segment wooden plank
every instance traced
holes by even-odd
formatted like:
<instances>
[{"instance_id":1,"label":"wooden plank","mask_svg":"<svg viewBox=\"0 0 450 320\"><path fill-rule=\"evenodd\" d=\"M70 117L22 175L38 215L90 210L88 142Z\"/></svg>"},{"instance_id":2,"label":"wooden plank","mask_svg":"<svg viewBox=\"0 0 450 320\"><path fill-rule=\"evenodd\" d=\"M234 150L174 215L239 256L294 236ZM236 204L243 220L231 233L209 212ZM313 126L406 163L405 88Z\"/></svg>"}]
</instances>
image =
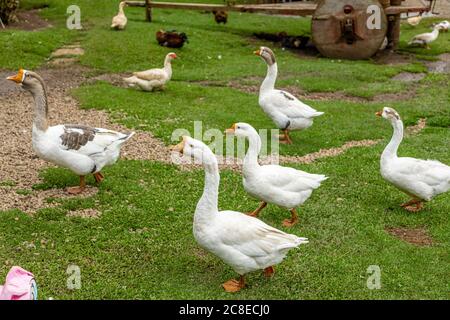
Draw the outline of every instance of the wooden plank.
<instances>
[{"instance_id":1,"label":"wooden plank","mask_svg":"<svg viewBox=\"0 0 450 320\"><path fill-rule=\"evenodd\" d=\"M270 6L252 5L237 5L231 6L210 4L190 3L181 3L159 2L151 2L150 6L154 8L175 9L200 10L212 11L215 10L229 11L248 12L266 12L282 14L295 15L309 15L313 14L317 6L313 4L300 4L296 6L284 6L275 4Z\"/></svg>"},{"instance_id":2,"label":"wooden plank","mask_svg":"<svg viewBox=\"0 0 450 320\"><path fill-rule=\"evenodd\" d=\"M307 3L301 3L295 4L291 3L271 4L256 4L232 5L234 6L212 4L194 3L157 2L150 1L150 8L173 9L198 10L207 11L232 11L254 13L285 14L283 15L297 15L302 16L309 15L313 15L317 7L317 4ZM393 15L402 13L421 12L429 11L427 6L390 6L385 9L386 14ZM145 1L126 1L127 5L134 7L146 7Z\"/></svg>"},{"instance_id":3,"label":"wooden plank","mask_svg":"<svg viewBox=\"0 0 450 320\"><path fill-rule=\"evenodd\" d=\"M247 12L251 13L255 12L268 13L292 15L312 15L316 8L316 4L304 4L284 6L282 5L273 4L266 6L256 5L236 5L232 6L211 4L193 3L156 2L151 1L150 6L151 8L174 9L196 10L209 11L230 11ZM127 5L131 7L146 7L145 1L126 1Z\"/></svg>"},{"instance_id":4,"label":"wooden plank","mask_svg":"<svg viewBox=\"0 0 450 320\"><path fill-rule=\"evenodd\" d=\"M392 15L404 13L423 12L425 12L429 10L429 8L424 6L391 6L386 8L385 9L385 13L388 15Z\"/></svg>"}]
</instances>

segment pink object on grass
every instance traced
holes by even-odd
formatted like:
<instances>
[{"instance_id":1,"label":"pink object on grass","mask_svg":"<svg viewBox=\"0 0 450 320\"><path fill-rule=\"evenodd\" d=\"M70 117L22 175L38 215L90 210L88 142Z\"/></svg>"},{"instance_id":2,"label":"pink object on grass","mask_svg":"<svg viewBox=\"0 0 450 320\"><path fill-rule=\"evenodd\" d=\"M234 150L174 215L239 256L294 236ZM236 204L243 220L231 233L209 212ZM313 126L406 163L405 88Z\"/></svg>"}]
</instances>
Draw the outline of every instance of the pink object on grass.
<instances>
[{"instance_id":1,"label":"pink object on grass","mask_svg":"<svg viewBox=\"0 0 450 320\"><path fill-rule=\"evenodd\" d=\"M37 287L34 278L33 274L17 266L12 267L7 276L4 286L0 286L0 300L37 300Z\"/></svg>"}]
</instances>

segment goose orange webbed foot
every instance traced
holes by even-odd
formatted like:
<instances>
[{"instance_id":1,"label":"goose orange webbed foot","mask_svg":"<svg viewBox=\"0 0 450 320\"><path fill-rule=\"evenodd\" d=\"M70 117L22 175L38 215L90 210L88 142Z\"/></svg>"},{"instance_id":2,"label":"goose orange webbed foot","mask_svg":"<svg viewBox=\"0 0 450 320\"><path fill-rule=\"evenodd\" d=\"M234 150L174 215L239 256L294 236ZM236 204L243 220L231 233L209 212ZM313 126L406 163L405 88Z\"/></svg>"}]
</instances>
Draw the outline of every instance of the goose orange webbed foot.
<instances>
[{"instance_id":1,"label":"goose orange webbed foot","mask_svg":"<svg viewBox=\"0 0 450 320\"><path fill-rule=\"evenodd\" d=\"M247 213L247 215L251 216L252 217L258 217L258 216L262 209L263 210L267 205L267 203L263 201L262 201L257 209L256 209L252 212Z\"/></svg>"},{"instance_id":2,"label":"goose orange webbed foot","mask_svg":"<svg viewBox=\"0 0 450 320\"><path fill-rule=\"evenodd\" d=\"M283 226L287 227L291 227L298 223L298 215L295 209L291 209L290 211L291 213L291 219L285 219L283 222Z\"/></svg>"},{"instance_id":3,"label":"goose orange webbed foot","mask_svg":"<svg viewBox=\"0 0 450 320\"><path fill-rule=\"evenodd\" d=\"M245 280L243 276L242 277L241 275L240 280L232 279L224 283L222 286L226 292L231 292L229 293L237 292L244 288L245 288Z\"/></svg>"},{"instance_id":4,"label":"goose orange webbed foot","mask_svg":"<svg viewBox=\"0 0 450 320\"><path fill-rule=\"evenodd\" d=\"M401 207L410 212L417 212L423 209L423 203L421 200L415 199L413 199L409 201L400 205Z\"/></svg>"},{"instance_id":5,"label":"goose orange webbed foot","mask_svg":"<svg viewBox=\"0 0 450 320\"><path fill-rule=\"evenodd\" d=\"M404 209L410 212L411 212L415 213L421 211L423 209L423 205L420 201L419 203L414 204L416 205L405 206Z\"/></svg>"},{"instance_id":6,"label":"goose orange webbed foot","mask_svg":"<svg viewBox=\"0 0 450 320\"><path fill-rule=\"evenodd\" d=\"M85 189L86 185L85 181L85 177L84 176L80 176L80 185L76 187L68 187L66 190L67 193L73 195L77 195L82 193Z\"/></svg>"},{"instance_id":7,"label":"goose orange webbed foot","mask_svg":"<svg viewBox=\"0 0 450 320\"><path fill-rule=\"evenodd\" d=\"M66 192L71 195L76 195L81 194L84 190L86 188L78 186L76 187L70 187L66 188Z\"/></svg>"},{"instance_id":8,"label":"goose orange webbed foot","mask_svg":"<svg viewBox=\"0 0 450 320\"><path fill-rule=\"evenodd\" d=\"M104 177L102 173L100 172L96 172L98 173L94 173L93 175L97 183L101 183L104 179Z\"/></svg>"},{"instance_id":9,"label":"goose orange webbed foot","mask_svg":"<svg viewBox=\"0 0 450 320\"><path fill-rule=\"evenodd\" d=\"M274 267L272 266L265 268L264 271L264 275L266 278L270 278L274 275L275 271Z\"/></svg>"}]
</instances>

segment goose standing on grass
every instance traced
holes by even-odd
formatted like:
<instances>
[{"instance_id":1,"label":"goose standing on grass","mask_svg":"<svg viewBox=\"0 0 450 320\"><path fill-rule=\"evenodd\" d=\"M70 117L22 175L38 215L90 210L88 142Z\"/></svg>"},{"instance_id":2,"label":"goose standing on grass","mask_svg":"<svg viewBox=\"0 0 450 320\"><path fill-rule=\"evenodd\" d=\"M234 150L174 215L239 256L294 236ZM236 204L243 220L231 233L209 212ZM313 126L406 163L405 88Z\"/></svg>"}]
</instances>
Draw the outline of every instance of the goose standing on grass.
<instances>
[{"instance_id":1,"label":"goose standing on grass","mask_svg":"<svg viewBox=\"0 0 450 320\"><path fill-rule=\"evenodd\" d=\"M257 217L261 210L265 208L268 202L287 209L291 212L291 219L287 219L283 221L283 225L287 227L292 226L298 222L298 215L296 211L296 207L304 203L311 195L314 189L316 189L328 178L324 175L310 174L293 168L276 165L265 165L261 166L258 162L258 156L260 152L261 144L260 136L252 126L246 123L236 123L231 128L226 130L227 134L243 137L249 140L249 147L243 163L243 182L244 188L249 195L262 201L260 206L249 215Z\"/></svg>"},{"instance_id":2,"label":"goose standing on grass","mask_svg":"<svg viewBox=\"0 0 450 320\"><path fill-rule=\"evenodd\" d=\"M447 192L450 188L450 167L438 161L432 160L424 160L407 157L397 157L397 150L403 138L403 123L398 113L392 108L385 107L382 111L375 113L380 116L390 121L393 127L394 132L391 140L381 155L381 176L386 180L411 197L411 200L401 205L405 209L412 212L416 212L422 209L424 201L429 201L436 195Z\"/></svg>"},{"instance_id":3,"label":"goose standing on grass","mask_svg":"<svg viewBox=\"0 0 450 320\"><path fill-rule=\"evenodd\" d=\"M423 18L421 14L420 15L408 18L407 21L408 24L412 26L416 26L419 25L422 19Z\"/></svg>"},{"instance_id":4,"label":"goose standing on grass","mask_svg":"<svg viewBox=\"0 0 450 320\"><path fill-rule=\"evenodd\" d=\"M172 52L166 55L163 68L157 68L139 72L134 72L132 76L123 80L128 84L129 87L137 87L145 91L152 91L156 89L163 89L166 83L169 82L172 76L172 68L171 61L177 58L177 55Z\"/></svg>"},{"instance_id":5,"label":"goose standing on grass","mask_svg":"<svg viewBox=\"0 0 450 320\"><path fill-rule=\"evenodd\" d=\"M450 22L446 20L443 21L438 24L444 32L448 32L448 31L450 27Z\"/></svg>"},{"instance_id":6,"label":"goose standing on grass","mask_svg":"<svg viewBox=\"0 0 450 320\"><path fill-rule=\"evenodd\" d=\"M277 77L278 69L274 54L271 49L264 47L259 47L261 48L254 53L262 58L266 63L268 67L266 76L260 88L259 97L259 103L264 112L272 119L279 129L283 131L283 136L279 138L281 143L291 144L292 142L289 135L289 131L306 129L313 124L313 119L323 114L323 112L319 112L307 105L303 103L291 94L285 91L279 90L274 88Z\"/></svg>"},{"instance_id":7,"label":"goose standing on grass","mask_svg":"<svg viewBox=\"0 0 450 320\"><path fill-rule=\"evenodd\" d=\"M426 49L430 49L429 44L433 42L438 38L439 34L439 32L442 28L442 26L438 24L433 27L433 32L423 33L415 36L409 43L409 45L419 45L426 48Z\"/></svg>"},{"instance_id":8,"label":"goose standing on grass","mask_svg":"<svg viewBox=\"0 0 450 320\"><path fill-rule=\"evenodd\" d=\"M40 158L53 163L59 166L67 168L76 174L80 176L80 183L79 187L72 187L67 189L68 193L73 194L79 194L84 190L86 185L85 180L86 175L93 174L97 182L101 182L105 178L100 171L104 166L113 164L119 159L121 145L133 136L134 132L125 134L106 129L87 127L89 126L71 124L51 126L48 125L48 114L47 93L46 86L43 79L35 72L20 69L17 75L8 77L7 79L15 82L31 93L35 103L34 118L32 130L32 141L33 149Z\"/></svg>"},{"instance_id":9,"label":"goose standing on grass","mask_svg":"<svg viewBox=\"0 0 450 320\"><path fill-rule=\"evenodd\" d=\"M127 18L124 12L124 7L126 6L126 2L124 1L123 1L119 3L119 11L117 15L113 17L112 21L111 28L117 30L124 30L127 24Z\"/></svg>"},{"instance_id":10,"label":"goose standing on grass","mask_svg":"<svg viewBox=\"0 0 450 320\"><path fill-rule=\"evenodd\" d=\"M202 163L205 171L205 181L204 190L195 210L193 230L194 236L199 245L217 256L234 269L240 276L239 280L232 279L223 284L223 288L228 292L236 292L245 287L245 274L258 270L264 270L264 274L268 277L273 275L274 271L273 266L281 262L289 250L303 244L308 243L307 239L283 232L268 225L258 219L236 211L218 211L218 197L220 178L217 159L210 149L202 142L185 136L181 142L171 149L192 158L198 163Z\"/></svg>"}]
</instances>

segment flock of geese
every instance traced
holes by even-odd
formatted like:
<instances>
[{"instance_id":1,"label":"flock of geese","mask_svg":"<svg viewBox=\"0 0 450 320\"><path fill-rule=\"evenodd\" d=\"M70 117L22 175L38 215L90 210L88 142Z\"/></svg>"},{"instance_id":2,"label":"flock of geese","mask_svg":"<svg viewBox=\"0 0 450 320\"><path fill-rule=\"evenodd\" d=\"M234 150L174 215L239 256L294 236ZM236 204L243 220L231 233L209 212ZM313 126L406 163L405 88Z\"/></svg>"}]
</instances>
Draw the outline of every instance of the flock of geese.
<instances>
[{"instance_id":1,"label":"flock of geese","mask_svg":"<svg viewBox=\"0 0 450 320\"><path fill-rule=\"evenodd\" d=\"M292 168L275 165L260 165L258 158L261 147L261 137L250 124L238 122L225 131L226 135L247 138L249 146L243 162L242 172L244 189L251 196L262 201L257 209L248 214L234 211L218 211L218 200L220 177L217 159L211 149L200 141L185 135L179 144L171 147L172 152L178 153L202 163L205 173L205 181L203 193L195 209L193 228L194 237L201 246L220 258L240 276L239 280L231 279L222 285L227 292L237 292L246 286L244 275L252 271L263 270L266 277L274 275L274 266L282 261L289 250L308 243L308 239L284 232L268 225L257 218L261 211L270 203L290 211L290 218L283 221L284 227L290 227L298 223L297 207L303 204L327 177L320 174L312 174ZM133 136L133 132L127 134L105 129L76 124L49 126L48 119L47 89L44 80L35 72L21 69L17 74L7 78L32 94L35 104L35 110L32 131L32 147L40 158L69 169L81 178L79 186L67 188L69 194L79 194L86 189L85 177L92 173L98 183L105 179L101 171L105 166L114 164L118 160L121 146ZM403 123L398 112L391 108L386 107L376 114L391 123L394 133L381 156L381 176L409 196L411 200L401 205L408 211L417 212L423 208L423 203L450 189L450 167L440 162L398 156L397 151L403 138ZM267 64L267 74L259 89L259 106L282 132L279 139L281 143L291 144L290 131L306 129L312 125L315 118L324 114L300 101L290 93L275 88L278 70L275 54L265 46L254 52ZM172 76L171 61L177 57L175 53L169 53L165 58L164 68L139 72L124 80L128 84L150 92L154 87L162 88ZM115 17L113 24L121 22Z\"/></svg>"}]
</instances>

